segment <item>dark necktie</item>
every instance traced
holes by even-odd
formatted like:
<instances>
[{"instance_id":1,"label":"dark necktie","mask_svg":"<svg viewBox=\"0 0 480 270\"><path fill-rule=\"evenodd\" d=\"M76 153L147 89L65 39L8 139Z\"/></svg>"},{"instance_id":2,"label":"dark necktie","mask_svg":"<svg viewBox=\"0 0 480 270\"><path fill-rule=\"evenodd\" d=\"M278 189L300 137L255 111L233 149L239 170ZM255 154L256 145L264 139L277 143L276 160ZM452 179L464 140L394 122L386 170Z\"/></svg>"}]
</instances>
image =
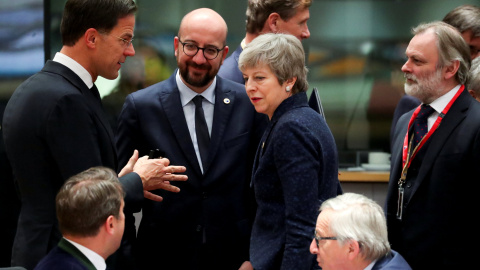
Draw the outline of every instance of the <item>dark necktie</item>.
<instances>
[{"instance_id":1,"label":"dark necktie","mask_svg":"<svg viewBox=\"0 0 480 270\"><path fill-rule=\"evenodd\" d=\"M421 109L419 113L416 118L414 125L414 137L413 146L416 146L427 133L428 131L428 125L427 120L430 115L434 112L434 110L431 106L423 104L422 103L421 108Z\"/></svg>"},{"instance_id":2,"label":"dark necktie","mask_svg":"<svg viewBox=\"0 0 480 270\"><path fill-rule=\"evenodd\" d=\"M202 164L205 164L206 160L208 156L208 149L210 141L210 135L209 137L208 127L206 122L202 105L203 96L197 95L193 100L195 107L195 130L197 137L197 142L201 158Z\"/></svg>"}]
</instances>

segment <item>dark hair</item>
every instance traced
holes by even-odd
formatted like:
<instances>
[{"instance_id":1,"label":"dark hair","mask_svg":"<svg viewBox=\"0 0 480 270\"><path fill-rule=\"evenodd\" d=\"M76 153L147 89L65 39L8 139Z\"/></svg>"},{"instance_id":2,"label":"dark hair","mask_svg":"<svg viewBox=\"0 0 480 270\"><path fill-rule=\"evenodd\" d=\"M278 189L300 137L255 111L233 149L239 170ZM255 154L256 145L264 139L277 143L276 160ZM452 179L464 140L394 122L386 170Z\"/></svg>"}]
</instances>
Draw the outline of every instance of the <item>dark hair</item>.
<instances>
[{"instance_id":1,"label":"dark hair","mask_svg":"<svg viewBox=\"0 0 480 270\"><path fill-rule=\"evenodd\" d=\"M472 30L474 36L480 37L480 7L475 6L471 5L463 5L456 8L451 11L444 17L443 22L447 23L458 29L462 33L469 30Z\"/></svg>"},{"instance_id":2,"label":"dark hair","mask_svg":"<svg viewBox=\"0 0 480 270\"><path fill-rule=\"evenodd\" d=\"M124 194L122 187L115 172L111 169L104 167L93 167L69 178L62 187L56 197L56 211L60 230L63 234L67 234L84 237L93 236L97 235L100 228L109 216L113 216L118 219Z\"/></svg>"},{"instance_id":3,"label":"dark hair","mask_svg":"<svg viewBox=\"0 0 480 270\"><path fill-rule=\"evenodd\" d=\"M63 45L68 46L73 46L84 33L90 28L94 28L101 32L109 33L117 24L119 19L123 18L136 12L137 6L133 0L68 0L64 9L60 29Z\"/></svg>"},{"instance_id":4,"label":"dark hair","mask_svg":"<svg viewBox=\"0 0 480 270\"><path fill-rule=\"evenodd\" d=\"M286 21L293 17L300 10L308 8L311 6L313 0L248 0L246 15L246 32L251 33L258 33L262 30L265 23L270 14L274 13L278 13L282 20Z\"/></svg>"}]
</instances>

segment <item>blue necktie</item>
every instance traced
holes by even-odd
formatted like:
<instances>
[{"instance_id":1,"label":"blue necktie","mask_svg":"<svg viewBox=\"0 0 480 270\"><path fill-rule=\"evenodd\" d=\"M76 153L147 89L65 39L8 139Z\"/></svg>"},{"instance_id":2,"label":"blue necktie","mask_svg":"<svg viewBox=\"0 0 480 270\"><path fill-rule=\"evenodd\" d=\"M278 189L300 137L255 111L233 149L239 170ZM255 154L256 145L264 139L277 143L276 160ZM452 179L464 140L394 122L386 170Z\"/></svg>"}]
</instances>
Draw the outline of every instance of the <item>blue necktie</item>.
<instances>
[{"instance_id":1,"label":"blue necktie","mask_svg":"<svg viewBox=\"0 0 480 270\"><path fill-rule=\"evenodd\" d=\"M428 131L428 125L427 120L430 115L435 111L432 107L428 105L422 104L421 109L419 113L416 118L414 125L414 137L413 146L416 146L427 133Z\"/></svg>"},{"instance_id":2,"label":"blue necktie","mask_svg":"<svg viewBox=\"0 0 480 270\"><path fill-rule=\"evenodd\" d=\"M197 142L199 150L202 163L202 167L206 162L208 155L208 149L210 141L210 135L209 137L208 127L206 122L202 105L203 96L197 95L193 100L195 107L195 130L197 137Z\"/></svg>"}]
</instances>

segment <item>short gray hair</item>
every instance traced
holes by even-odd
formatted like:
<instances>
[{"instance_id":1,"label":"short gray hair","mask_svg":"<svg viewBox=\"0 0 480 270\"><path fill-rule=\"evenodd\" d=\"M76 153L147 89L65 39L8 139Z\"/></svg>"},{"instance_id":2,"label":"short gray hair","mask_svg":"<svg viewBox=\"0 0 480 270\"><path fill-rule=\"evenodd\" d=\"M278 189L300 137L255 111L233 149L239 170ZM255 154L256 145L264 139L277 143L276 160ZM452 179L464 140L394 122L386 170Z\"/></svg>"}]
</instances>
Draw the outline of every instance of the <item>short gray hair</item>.
<instances>
[{"instance_id":1,"label":"short gray hair","mask_svg":"<svg viewBox=\"0 0 480 270\"><path fill-rule=\"evenodd\" d=\"M82 237L95 236L97 235L101 226L107 219L111 215L118 219L124 195L122 187L114 171L105 167L93 167L69 178L64 184L56 196L56 211L60 230L64 235L68 234Z\"/></svg>"},{"instance_id":2,"label":"short gray hair","mask_svg":"<svg viewBox=\"0 0 480 270\"><path fill-rule=\"evenodd\" d=\"M421 34L430 29L432 29L437 38L436 44L439 54L439 61L437 69L450 65L455 61L459 61L460 65L455 77L460 84L466 84L468 80L468 74L471 64L470 49L458 30L454 27L444 22L437 21L421 24L411 30L414 35Z\"/></svg>"},{"instance_id":3,"label":"short gray hair","mask_svg":"<svg viewBox=\"0 0 480 270\"><path fill-rule=\"evenodd\" d=\"M467 87L468 90L472 90L475 92L476 96L480 96L480 57L476 57L472 62L472 63L469 74L469 81Z\"/></svg>"},{"instance_id":4,"label":"short gray hair","mask_svg":"<svg viewBox=\"0 0 480 270\"><path fill-rule=\"evenodd\" d=\"M366 259L370 261L382 258L391 251L388 239L386 220L383 210L376 202L362 195L353 193L343 193L345 194L324 201L320 207L320 211L328 209L332 210L329 228L331 232L335 234L341 246L350 240L356 240L360 245L360 254Z\"/></svg>"},{"instance_id":5,"label":"short gray hair","mask_svg":"<svg viewBox=\"0 0 480 270\"><path fill-rule=\"evenodd\" d=\"M272 33L268 33L256 37L253 41L246 45L239 58L238 66L241 71L262 64L267 65L277 78L280 85L289 79L296 77L297 79L292 89L292 94L296 94L300 92L304 92L308 90L307 74L308 70L305 65L305 55L303 47L300 41L295 36L288 34Z\"/></svg>"}]
</instances>

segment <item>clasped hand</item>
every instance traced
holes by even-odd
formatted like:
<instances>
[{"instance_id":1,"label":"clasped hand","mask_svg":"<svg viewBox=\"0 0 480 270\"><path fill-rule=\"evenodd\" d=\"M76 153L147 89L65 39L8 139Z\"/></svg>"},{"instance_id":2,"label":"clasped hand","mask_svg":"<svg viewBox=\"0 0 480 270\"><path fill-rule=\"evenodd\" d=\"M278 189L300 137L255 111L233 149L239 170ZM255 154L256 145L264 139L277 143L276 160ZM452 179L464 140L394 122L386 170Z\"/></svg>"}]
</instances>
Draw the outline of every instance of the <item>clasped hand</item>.
<instances>
[{"instance_id":1,"label":"clasped hand","mask_svg":"<svg viewBox=\"0 0 480 270\"><path fill-rule=\"evenodd\" d=\"M170 181L186 181L188 177L185 175L176 173L182 173L186 171L186 167L182 166L169 166L170 162L167 158L155 159L148 159L148 156L138 157L138 152L136 149L125 167L119 172L119 177L127 174L131 172L137 173L141 178L143 185L144 193L144 197L155 201L162 201L163 199L161 196L151 193L150 190L163 189L172 192L180 192L179 188L170 184Z\"/></svg>"}]
</instances>

